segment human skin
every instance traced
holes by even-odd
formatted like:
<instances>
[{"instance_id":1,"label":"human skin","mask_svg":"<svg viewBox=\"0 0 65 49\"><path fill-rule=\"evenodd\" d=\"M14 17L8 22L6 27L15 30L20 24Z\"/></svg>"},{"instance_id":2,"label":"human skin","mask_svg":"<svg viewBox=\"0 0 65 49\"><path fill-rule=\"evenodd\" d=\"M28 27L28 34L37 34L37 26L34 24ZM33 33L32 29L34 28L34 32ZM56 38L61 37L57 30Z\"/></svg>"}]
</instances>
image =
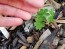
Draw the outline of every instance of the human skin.
<instances>
[{"instance_id":1,"label":"human skin","mask_svg":"<svg viewBox=\"0 0 65 49\"><path fill-rule=\"evenodd\" d=\"M23 22L23 20L27 20L31 19L31 13L35 13L39 10L38 9L43 7L44 5L44 1L42 0L0 0L0 14L3 15L1 14L10 16L12 17L1 17L0 15L0 26L14 26L21 25Z\"/></svg>"}]
</instances>

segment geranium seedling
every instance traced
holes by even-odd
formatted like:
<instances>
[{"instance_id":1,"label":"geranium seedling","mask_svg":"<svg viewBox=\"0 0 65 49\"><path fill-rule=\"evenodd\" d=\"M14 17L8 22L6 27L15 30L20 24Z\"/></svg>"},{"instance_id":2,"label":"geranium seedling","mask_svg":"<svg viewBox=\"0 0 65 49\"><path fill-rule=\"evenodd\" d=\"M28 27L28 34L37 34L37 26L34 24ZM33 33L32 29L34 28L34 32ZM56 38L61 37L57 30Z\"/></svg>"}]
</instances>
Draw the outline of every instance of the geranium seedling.
<instances>
[{"instance_id":1,"label":"geranium seedling","mask_svg":"<svg viewBox=\"0 0 65 49\"><path fill-rule=\"evenodd\" d=\"M55 11L53 8L49 7L45 7L42 9L40 9L36 16L34 26L35 24L36 30L41 30L44 26L45 28L45 24L46 22L51 23L54 21L54 17Z\"/></svg>"}]
</instances>

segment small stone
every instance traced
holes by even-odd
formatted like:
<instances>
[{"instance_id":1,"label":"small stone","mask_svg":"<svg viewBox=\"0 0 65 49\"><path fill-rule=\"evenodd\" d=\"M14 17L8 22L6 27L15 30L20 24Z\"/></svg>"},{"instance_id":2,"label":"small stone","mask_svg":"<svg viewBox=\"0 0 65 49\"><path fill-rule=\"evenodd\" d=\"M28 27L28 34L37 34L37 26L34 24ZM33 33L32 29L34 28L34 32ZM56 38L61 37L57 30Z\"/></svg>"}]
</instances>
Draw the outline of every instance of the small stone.
<instances>
[{"instance_id":1,"label":"small stone","mask_svg":"<svg viewBox=\"0 0 65 49\"><path fill-rule=\"evenodd\" d=\"M33 37L27 37L27 39L28 43L32 43L33 41Z\"/></svg>"}]
</instances>

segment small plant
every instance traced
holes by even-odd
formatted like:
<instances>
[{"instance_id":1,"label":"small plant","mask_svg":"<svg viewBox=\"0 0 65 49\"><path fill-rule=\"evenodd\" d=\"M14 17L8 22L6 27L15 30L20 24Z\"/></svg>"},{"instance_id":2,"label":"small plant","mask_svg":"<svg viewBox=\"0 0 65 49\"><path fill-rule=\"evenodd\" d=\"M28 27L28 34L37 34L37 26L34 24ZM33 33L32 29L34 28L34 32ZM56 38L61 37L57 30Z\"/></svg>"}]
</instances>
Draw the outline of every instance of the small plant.
<instances>
[{"instance_id":1,"label":"small plant","mask_svg":"<svg viewBox=\"0 0 65 49\"><path fill-rule=\"evenodd\" d=\"M39 30L41 30L44 26L45 28L45 24L46 22L51 23L55 20L54 19L55 10L54 10L51 8L46 7L44 8L39 10L39 11L36 16L34 26L35 24L36 29Z\"/></svg>"}]
</instances>

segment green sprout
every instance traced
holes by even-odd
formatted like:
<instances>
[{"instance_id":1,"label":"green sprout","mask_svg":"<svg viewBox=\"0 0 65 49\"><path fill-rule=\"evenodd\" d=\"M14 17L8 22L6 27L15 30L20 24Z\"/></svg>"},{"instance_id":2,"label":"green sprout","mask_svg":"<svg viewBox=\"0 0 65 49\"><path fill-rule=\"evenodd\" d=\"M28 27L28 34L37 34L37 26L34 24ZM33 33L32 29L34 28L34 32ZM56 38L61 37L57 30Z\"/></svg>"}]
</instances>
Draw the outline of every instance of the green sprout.
<instances>
[{"instance_id":1,"label":"green sprout","mask_svg":"<svg viewBox=\"0 0 65 49\"><path fill-rule=\"evenodd\" d=\"M46 7L44 8L39 10L39 11L36 15L35 21L34 24L36 28L36 30L41 30L44 26L45 28L45 24L46 22L51 23L55 20L54 19L55 10L54 10L51 8Z\"/></svg>"}]
</instances>

